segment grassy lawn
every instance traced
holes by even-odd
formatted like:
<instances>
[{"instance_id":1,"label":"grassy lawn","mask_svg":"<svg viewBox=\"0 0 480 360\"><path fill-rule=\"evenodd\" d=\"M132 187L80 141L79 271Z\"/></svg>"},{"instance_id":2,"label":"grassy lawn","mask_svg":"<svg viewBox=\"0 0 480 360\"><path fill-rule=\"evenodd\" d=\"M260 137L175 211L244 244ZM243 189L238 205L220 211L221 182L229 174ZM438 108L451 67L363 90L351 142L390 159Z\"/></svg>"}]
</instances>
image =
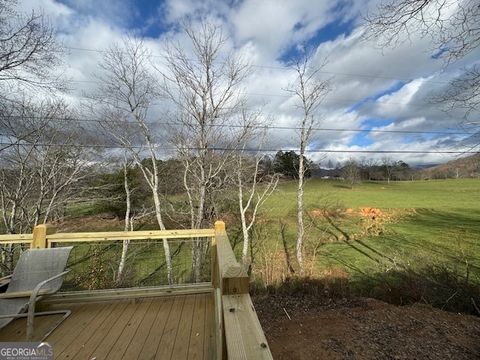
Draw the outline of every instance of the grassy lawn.
<instances>
[{"instance_id":1,"label":"grassy lawn","mask_svg":"<svg viewBox=\"0 0 480 360\"><path fill-rule=\"evenodd\" d=\"M480 180L474 179L443 180L392 182L388 184L384 182L364 182L355 186L351 189L341 181L328 181L315 179L307 182L305 193L305 201L307 206L321 206L324 201L337 201L346 207L408 208L480 209ZM274 216L286 216L295 204L296 186L294 182L280 184L279 191L268 200L264 207L264 213Z\"/></svg>"},{"instance_id":2,"label":"grassy lawn","mask_svg":"<svg viewBox=\"0 0 480 360\"><path fill-rule=\"evenodd\" d=\"M330 223L321 215L315 217L307 216L308 229L308 240L311 246L318 246L319 252L315 261L319 271L338 266L353 277L396 269L422 270L430 266L443 266L468 275L471 280L480 281L480 180L462 179L460 180L446 180L403 182L364 182L351 189L339 181L310 180L306 185L305 198L307 213L311 214L323 208L333 209L329 215ZM266 203L262 214L265 219L269 219L271 236L274 240L279 236L278 224L280 220L288 224L287 236L292 252L295 239L295 182L281 184L278 190ZM375 220L359 214L360 208L378 208L382 215ZM374 232L361 231L375 223L379 223Z\"/></svg>"}]
</instances>

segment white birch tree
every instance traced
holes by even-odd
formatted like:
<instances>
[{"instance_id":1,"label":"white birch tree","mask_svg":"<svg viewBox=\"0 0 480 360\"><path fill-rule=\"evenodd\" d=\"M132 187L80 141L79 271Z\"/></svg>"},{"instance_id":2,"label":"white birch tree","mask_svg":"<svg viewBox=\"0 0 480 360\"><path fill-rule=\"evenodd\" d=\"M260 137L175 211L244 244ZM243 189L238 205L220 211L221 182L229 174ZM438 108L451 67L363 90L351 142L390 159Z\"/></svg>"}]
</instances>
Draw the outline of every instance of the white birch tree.
<instances>
[{"instance_id":1,"label":"white birch tree","mask_svg":"<svg viewBox=\"0 0 480 360\"><path fill-rule=\"evenodd\" d=\"M304 196L305 174L306 170L305 163L305 154L311 138L314 126L319 123L318 109L330 88L328 81L323 81L319 79L319 74L321 67L313 67L309 56L305 55L302 59L296 62L293 67L296 73L296 80L287 90L292 94L297 101L296 107L300 115L299 126L299 162L297 188L297 227L296 250L296 256L300 271L303 275L304 270L303 251L305 233L304 220Z\"/></svg>"},{"instance_id":2,"label":"white birch tree","mask_svg":"<svg viewBox=\"0 0 480 360\"><path fill-rule=\"evenodd\" d=\"M8 233L15 233L29 230L35 225L49 221L55 208L74 196L74 187L85 179L91 166L89 153L89 149L82 146L77 140L76 129L66 126L71 115L65 105L60 102L36 104L26 101L19 105L17 111L13 112L11 126L8 130L8 137L13 145L3 151L0 166L0 209L4 226ZM29 136L24 135L27 129L31 129ZM16 134L22 137L20 142Z\"/></svg>"},{"instance_id":3,"label":"white birch tree","mask_svg":"<svg viewBox=\"0 0 480 360\"><path fill-rule=\"evenodd\" d=\"M192 49L190 54L183 45L170 41L166 47L165 56L166 68L157 67L163 78L162 92L174 106L176 113L176 127L172 129L174 145L177 149L177 153L184 165L184 186L188 199L190 227L196 229L203 227L207 221L207 208L213 207L211 200L214 193L225 184L225 168L227 163L232 160L233 148L237 148L240 141L246 134L243 125L238 128L231 126L242 122L238 115L244 100L239 88L250 68L239 59L227 52L227 39L219 26L203 22L198 29L186 24L184 30ZM192 263L195 281L200 281L202 264L205 253L205 242L199 239L193 245Z\"/></svg>"},{"instance_id":4,"label":"white birch tree","mask_svg":"<svg viewBox=\"0 0 480 360\"><path fill-rule=\"evenodd\" d=\"M233 175L233 182L237 188L238 206L242 231L243 242L242 253L242 262L246 269L250 269L251 260L249 256L249 252L251 244L251 239L250 232L257 219L257 215L259 210L268 198L275 190L278 184L279 179L279 175L266 173L263 163L266 158L266 154L261 151L268 133L266 121L262 121L262 115L261 111L252 112L242 108L241 115L245 128L245 135L242 139L241 144L242 145L234 155L234 161L231 171ZM246 148L255 144L256 150Z\"/></svg>"},{"instance_id":5,"label":"white birch tree","mask_svg":"<svg viewBox=\"0 0 480 360\"><path fill-rule=\"evenodd\" d=\"M235 168L236 178L236 183L238 191L238 204L242 229L243 242L242 253L242 263L247 268L250 266L249 251L251 243L250 231L256 222L258 211L269 197L275 190L278 184L279 178L278 174L270 175L262 174L261 164L264 156L260 154L250 157L240 153L236 158Z\"/></svg>"},{"instance_id":6,"label":"white birch tree","mask_svg":"<svg viewBox=\"0 0 480 360\"><path fill-rule=\"evenodd\" d=\"M158 98L157 81L151 72L150 63L150 54L141 38L126 37L121 45L115 44L106 51L100 66L102 73L98 76L100 83L99 92L91 97L93 101L92 113L100 114L103 128L128 152L140 170L151 191L157 224L160 230L165 230L164 221L162 215L162 203L159 193L159 177L158 158L156 152L157 144L151 124L148 120L148 113L154 99ZM172 267L170 249L167 239L163 239L163 245L167 270L167 279L169 284L173 283L173 271Z\"/></svg>"},{"instance_id":7,"label":"white birch tree","mask_svg":"<svg viewBox=\"0 0 480 360\"><path fill-rule=\"evenodd\" d=\"M85 186L84 182L93 166L91 161L90 150L78 142L75 129L67 125L69 119L71 115L67 108L61 103L51 103L47 102L39 104L25 101L20 104L15 104L16 110L10 113L12 119L6 132L12 145L3 150L0 160L0 210L4 231L11 234L15 233L30 232L36 224L52 221L55 210L65 207L68 202L79 196ZM7 265L5 271L11 270L13 252L11 247L2 248L3 265Z\"/></svg>"},{"instance_id":8,"label":"white birch tree","mask_svg":"<svg viewBox=\"0 0 480 360\"><path fill-rule=\"evenodd\" d=\"M133 224L131 216L131 193L132 191L130 186L128 176L129 162L126 150L124 154L123 169L123 183L125 194L125 206L124 229L125 232L133 229ZM115 280L117 285L123 281L129 243L130 241L127 239L122 241L122 249L121 256L117 271L116 280Z\"/></svg>"}]
</instances>

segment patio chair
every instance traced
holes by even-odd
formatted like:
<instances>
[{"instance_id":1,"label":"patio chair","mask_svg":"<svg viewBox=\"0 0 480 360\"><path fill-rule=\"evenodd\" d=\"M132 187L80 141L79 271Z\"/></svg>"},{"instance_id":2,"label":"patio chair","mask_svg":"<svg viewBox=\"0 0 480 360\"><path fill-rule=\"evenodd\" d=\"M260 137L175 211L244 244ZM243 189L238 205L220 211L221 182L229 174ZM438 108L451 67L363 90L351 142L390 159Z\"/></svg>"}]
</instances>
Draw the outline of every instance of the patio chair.
<instances>
[{"instance_id":1,"label":"patio chair","mask_svg":"<svg viewBox=\"0 0 480 360\"><path fill-rule=\"evenodd\" d=\"M18 261L12 275L9 276L10 280L8 287L5 293L0 294L0 329L16 318L27 317L27 340L31 342L33 335L33 324L35 316L39 316L63 314L65 315L43 336L42 341L71 314L71 310L63 310L39 312L35 313L35 305L37 301L48 295L54 294L61 288L64 276L69 270L65 270L68 258L73 247L58 247L60 248L36 249L30 249L23 252Z\"/></svg>"}]
</instances>

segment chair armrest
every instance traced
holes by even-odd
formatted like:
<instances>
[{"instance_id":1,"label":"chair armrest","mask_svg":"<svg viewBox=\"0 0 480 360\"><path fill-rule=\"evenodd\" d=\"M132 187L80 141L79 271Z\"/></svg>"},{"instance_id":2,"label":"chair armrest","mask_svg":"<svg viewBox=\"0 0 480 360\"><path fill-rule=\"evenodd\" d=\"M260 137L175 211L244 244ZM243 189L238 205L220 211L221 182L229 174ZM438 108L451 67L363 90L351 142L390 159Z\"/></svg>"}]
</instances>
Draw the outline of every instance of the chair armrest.
<instances>
[{"instance_id":1,"label":"chair armrest","mask_svg":"<svg viewBox=\"0 0 480 360\"><path fill-rule=\"evenodd\" d=\"M7 291L8 286L10 283L12 276L13 275L11 275L4 277L0 278L0 293L5 293L6 289Z\"/></svg>"},{"instance_id":2,"label":"chair armrest","mask_svg":"<svg viewBox=\"0 0 480 360\"><path fill-rule=\"evenodd\" d=\"M34 303L35 302L35 298L39 295L40 292L42 287L48 283L58 278L62 277L67 274L70 270L70 269L67 270L54 276L39 283L37 285L33 290L31 293L30 298L30 303L32 303L32 299Z\"/></svg>"},{"instance_id":3,"label":"chair armrest","mask_svg":"<svg viewBox=\"0 0 480 360\"><path fill-rule=\"evenodd\" d=\"M0 299L17 298L30 298L30 302L34 298L43 295L51 294L53 292L46 290L40 289L46 284L66 274L71 270L67 270L63 272L41 282L31 291L23 291L6 293L0 294Z\"/></svg>"},{"instance_id":4,"label":"chair armrest","mask_svg":"<svg viewBox=\"0 0 480 360\"><path fill-rule=\"evenodd\" d=\"M28 298L32 295L33 291L18 291L20 292L1 293L0 295L0 299L19 298ZM49 292L46 290L40 290L38 293L39 296L43 295L47 295Z\"/></svg>"},{"instance_id":5,"label":"chair armrest","mask_svg":"<svg viewBox=\"0 0 480 360\"><path fill-rule=\"evenodd\" d=\"M5 280L9 279L14 275L10 275L0 278L0 283Z\"/></svg>"}]
</instances>

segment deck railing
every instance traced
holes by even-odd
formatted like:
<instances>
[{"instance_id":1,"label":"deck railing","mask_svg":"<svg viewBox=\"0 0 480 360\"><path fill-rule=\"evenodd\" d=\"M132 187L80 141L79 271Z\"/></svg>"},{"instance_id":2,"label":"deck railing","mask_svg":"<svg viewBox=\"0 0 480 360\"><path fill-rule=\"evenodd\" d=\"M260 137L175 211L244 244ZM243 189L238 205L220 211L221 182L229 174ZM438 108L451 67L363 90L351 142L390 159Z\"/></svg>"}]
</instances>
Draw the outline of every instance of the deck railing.
<instances>
[{"instance_id":1,"label":"deck railing","mask_svg":"<svg viewBox=\"0 0 480 360\"><path fill-rule=\"evenodd\" d=\"M217 358L236 359L273 359L249 294L249 278L244 266L238 262L232 249L225 228L225 223L218 220L215 224L215 235L212 245L212 281L215 291L215 306L218 311L216 315L217 327Z\"/></svg>"},{"instance_id":2,"label":"deck railing","mask_svg":"<svg viewBox=\"0 0 480 360\"><path fill-rule=\"evenodd\" d=\"M196 283L210 281L210 243L215 234L214 229L179 230L123 231L68 233L57 233L55 227L43 224L35 227L32 234L0 235L0 246L6 263L0 269L2 275L8 275L13 269L20 253L27 248L46 248L60 246L73 246L68 265L72 270L64 281L63 291L78 290L96 290L114 288L155 286ZM202 261L197 265L199 270L194 277L191 251L197 247L202 244ZM164 239L168 242L170 250L170 264L167 269L165 253L163 243ZM121 271L121 278L116 276ZM208 254L207 261L203 261ZM167 279L167 270L170 275Z\"/></svg>"},{"instance_id":3,"label":"deck railing","mask_svg":"<svg viewBox=\"0 0 480 360\"><path fill-rule=\"evenodd\" d=\"M42 225L36 226L32 234L0 235L0 247L18 245L33 248L45 248L68 244L128 240L133 243L139 240L146 241L150 240L177 239L197 239L201 238L211 240L210 247L211 282L215 301L215 344L214 353L216 359L273 359L249 294L249 277L243 265L237 261L225 230L225 224L221 221L217 221L214 229L174 230L154 231L132 231L69 233L57 233L55 227L48 225ZM130 289L123 293L109 292L100 296L120 297L126 294L135 294L140 290ZM64 296L72 301L75 297L74 293L57 296L56 301L61 301ZM83 299L85 295L78 293L79 298ZM191 285L194 292L196 285Z\"/></svg>"}]
</instances>

